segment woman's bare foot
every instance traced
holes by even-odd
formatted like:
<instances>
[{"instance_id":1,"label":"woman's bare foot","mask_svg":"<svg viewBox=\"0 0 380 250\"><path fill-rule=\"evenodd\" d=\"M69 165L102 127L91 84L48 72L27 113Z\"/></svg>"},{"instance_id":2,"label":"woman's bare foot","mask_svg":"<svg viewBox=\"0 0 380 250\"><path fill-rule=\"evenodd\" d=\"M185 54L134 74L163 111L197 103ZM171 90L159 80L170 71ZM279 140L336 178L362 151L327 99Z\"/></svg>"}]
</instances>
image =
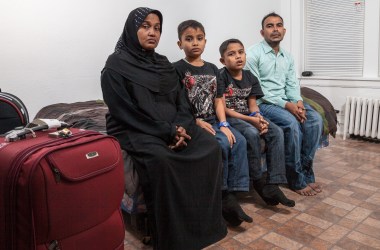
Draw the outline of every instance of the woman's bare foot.
<instances>
[{"instance_id":1,"label":"woman's bare foot","mask_svg":"<svg viewBox=\"0 0 380 250\"><path fill-rule=\"evenodd\" d=\"M322 186L318 183L309 183L308 186L312 188L312 189L318 193L322 192Z\"/></svg>"},{"instance_id":2,"label":"woman's bare foot","mask_svg":"<svg viewBox=\"0 0 380 250\"><path fill-rule=\"evenodd\" d=\"M312 196L317 194L316 190L315 192L314 189L309 186L306 186L305 188L298 190L293 190L300 195L308 196Z\"/></svg>"}]
</instances>

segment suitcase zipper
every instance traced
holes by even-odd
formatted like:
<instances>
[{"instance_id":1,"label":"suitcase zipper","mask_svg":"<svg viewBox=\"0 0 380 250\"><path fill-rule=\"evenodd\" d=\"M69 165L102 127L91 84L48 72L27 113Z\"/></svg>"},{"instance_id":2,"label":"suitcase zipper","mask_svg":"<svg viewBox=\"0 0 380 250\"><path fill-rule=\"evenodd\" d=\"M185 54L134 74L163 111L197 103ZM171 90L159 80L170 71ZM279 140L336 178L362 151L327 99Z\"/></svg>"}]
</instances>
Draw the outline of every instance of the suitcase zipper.
<instances>
[{"instance_id":1,"label":"suitcase zipper","mask_svg":"<svg viewBox=\"0 0 380 250\"><path fill-rule=\"evenodd\" d=\"M60 250L59 244L58 240L53 240L50 244L48 248L50 250Z\"/></svg>"},{"instance_id":2,"label":"suitcase zipper","mask_svg":"<svg viewBox=\"0 0 380 250\"><path fill-rule=\"evenodd\" d=\"M61 179L61 174L58 168L52 167L52 171L53 170L56 182L59 183Z\"/></svg>"},{"instance_id":3,"label":"suitcase zipper","mask_svg":"<svg viewBox=\"0 0 380 250\"><path fill-rule=\"evenodd\" d=\"M10 169L12 170L8 173L9 179L8 177L9 183L9 192L8 194L10 198L8 200L12 201L16 199L13 199L15 191L14 188L16 185L17 180L20 170L21 162L23 162L26 158L32 154L38 149L42 147L50 145L53 141L57 141L52 139L53 140L50 140L40 144L34 145L26 149L20 154L16 156L16 161L11 164L16 167ZM9 243L10 248L13 249L14 245L14 240L16 236L14 234L14 230L11 228L14 227L15 222L14 221L14 216L12 212L16 210L15 206L16 206L15 202L10 202L10 203L7 209L8 209L10 215L8 220L9 222L9 227L6 228L6 230L10 236L11 239Z\"/></svg>"}]
</instances>

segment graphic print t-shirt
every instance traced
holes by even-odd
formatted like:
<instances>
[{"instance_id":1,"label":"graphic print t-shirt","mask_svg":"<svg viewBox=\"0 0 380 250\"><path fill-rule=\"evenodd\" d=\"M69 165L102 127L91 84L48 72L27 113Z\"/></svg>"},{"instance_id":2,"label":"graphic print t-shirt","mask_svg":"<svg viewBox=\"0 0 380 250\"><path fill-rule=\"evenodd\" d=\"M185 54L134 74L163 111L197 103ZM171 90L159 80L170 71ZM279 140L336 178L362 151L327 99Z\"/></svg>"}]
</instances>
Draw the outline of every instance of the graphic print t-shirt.
<instances>
[{"instance_id":1,"label":"graphic print t-shirt","mask_svg":"<svg viewBox=\"0 0 380 250\"><path fill-rule=\"evenodd\" d=\"M226 107L235 111L242 114L249 114L248 101L248 97L254 96L258 99L264 96L258 80L249 70L243 70L243 74L241 80L234 79L225 67L219 70L220 76L219 81L219 85L223 92L225 96L226 102Z\"/></svg>"},{"instance_id":2,"label":"graphic print t-shirt","mask_svg":"<svg viewBox=\"0 0 380 250\"><path fill-rule=\"evenodd\" d=\"M216 66L212 63L204 62L204 65L199 67L191 65L182 59L172 64L176 70L180 80L185 86L195 117L204 119L207 121L211 121L215 119L215 115L214 102L215 97L222 97L223 95L223 89L217 91L217 80L219 76L219 72ZM217 92L222 94L217 96Z\"/></svg>"}]
</instances>

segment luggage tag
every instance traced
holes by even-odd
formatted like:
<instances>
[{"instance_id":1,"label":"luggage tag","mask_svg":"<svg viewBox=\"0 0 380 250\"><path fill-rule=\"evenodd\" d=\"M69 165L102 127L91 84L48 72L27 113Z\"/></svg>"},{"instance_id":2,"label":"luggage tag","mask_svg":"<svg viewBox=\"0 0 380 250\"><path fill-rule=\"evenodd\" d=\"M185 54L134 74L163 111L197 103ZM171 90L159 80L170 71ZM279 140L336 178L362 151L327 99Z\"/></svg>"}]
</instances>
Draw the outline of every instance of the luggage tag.
<instances>
[{"instance_id":1,"label":"luggage tag","mask_svg":"<svg viewBox=\"0 0 380 250\"><path fill-rule=\"evenodd\" d=\"M57 128L62 127L62 122L56 119L35 119L25 127L30 128L36 127L39 126L45 127L41 129L46 129Z\"/></svg>"},{"instance_id":2,"label":"luggage tag","mask_svg":"<svg viewBox=\"0 0 380 250\"><path fill-rule=\"evenodd\" d=\"M68 138L72 136L72 132L67 128L64 128L64 129L53 132L48 134L50 136L48 137L59 138Z\"/></svg>"}]
</instances>

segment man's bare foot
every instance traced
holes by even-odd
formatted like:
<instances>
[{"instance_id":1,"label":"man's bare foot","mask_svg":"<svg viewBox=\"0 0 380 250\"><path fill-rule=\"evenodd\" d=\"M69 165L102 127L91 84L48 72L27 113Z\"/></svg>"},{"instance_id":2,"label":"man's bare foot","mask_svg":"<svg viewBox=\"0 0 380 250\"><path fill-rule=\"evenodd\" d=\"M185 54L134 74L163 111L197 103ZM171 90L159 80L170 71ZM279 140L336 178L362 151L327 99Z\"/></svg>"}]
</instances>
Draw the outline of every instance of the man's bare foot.
<instances>
[{"instance_id":1,"label":"man's bare foot","mask_svg":"<svg viewBox=\"0 0 380 250\"><path fill-rule=\"evenodd\" d=\"M308 186L312 188L312 189L318 193L322 192L322 186L318 183L309 183Z\"/></svg>"},{"instance_id":2,"label":"man's bare foot","mask_svg":"<svg viewBox=\"0 0 380 250\"><path fill-rule=\"evenodd\" d=\"M308 196L312 196L317 194L317 192L309 186L306 186L305 188L298 190L293 190L300 195Z\"/></svg>"}]
</instances>

